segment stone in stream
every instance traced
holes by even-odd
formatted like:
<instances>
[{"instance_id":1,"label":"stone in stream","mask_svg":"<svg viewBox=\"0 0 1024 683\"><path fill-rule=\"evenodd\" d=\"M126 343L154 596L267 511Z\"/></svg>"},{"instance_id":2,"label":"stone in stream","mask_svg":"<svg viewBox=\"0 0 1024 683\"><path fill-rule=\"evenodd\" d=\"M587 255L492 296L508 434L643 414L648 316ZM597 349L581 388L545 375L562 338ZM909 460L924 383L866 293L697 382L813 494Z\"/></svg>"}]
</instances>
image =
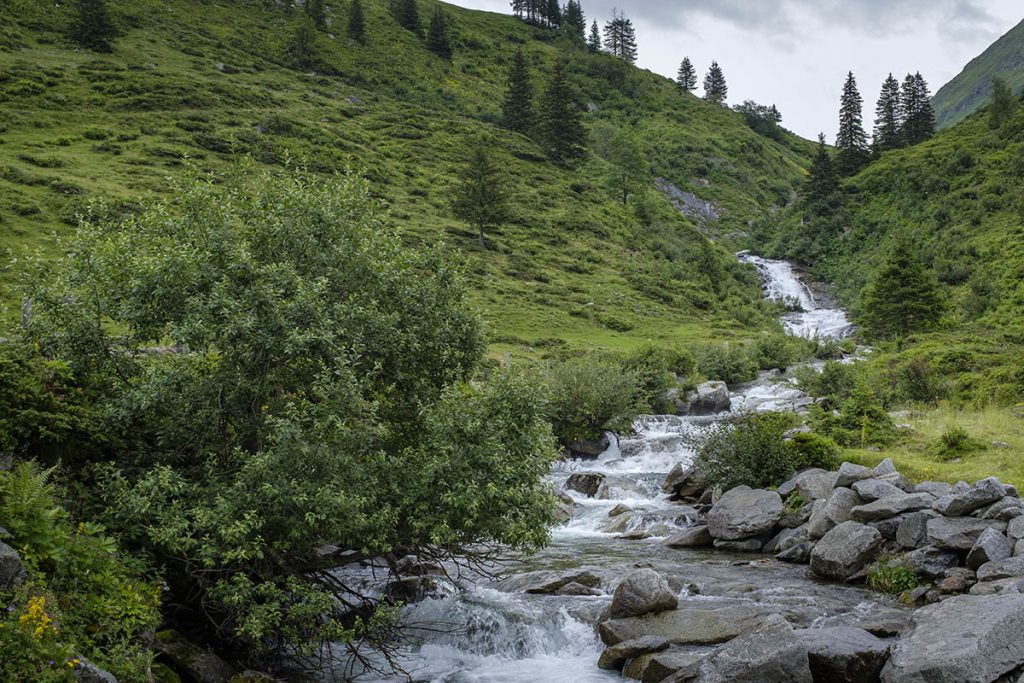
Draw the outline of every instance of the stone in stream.
<instances>
[{"instance_id":1,"label":"stone in stream","mask_svg":"<svg viewBox=\"0 0 1024 683\"><path fill-rule=\"evenodd\" d=\"M797 637L808 650L810 668L814 681L833 683L872 683L877 681L889 655L890 645L859 627L828 627L794 631Z\"/></svg>"},{"instance_id":2,"label":"stone in stream","mask_svg":"<svg viewBox=\"0 0 1024 683\"><path fill-rule=\"evenodd\" d=\"M698 662L708 655L710 651L668 651L639 656L629 662L622 672L622 676L640 680L644 683L658 683L680 670Z\"/></svg>"},{"instance_id":3,"label":"stone in stream","mask_svg":"<svg viewBox=\"0 0 1024 683\"><path fill-rule=\"evenodd\" d=\"M855 492L865 501L869 502L888 497L903 495L905 492L892 484L876 478L858 481L854 483L851 488Z\"/></svg>"},{"instance_id":4,"label":"stone in stream","mask_svg":"<svg viewBox=\"0 0 1024 683\"><path fill-rule=\"evenodd\" d=\"M709 381L698 386L695 390L688 393L685 402L677 401L677 410L680 415L710 415L728 411L731 407L731 400L728 388L725 382L717 381Z\"/></svg>"},{"instance_id":5,"label":"stone in stream","mask_svg":"<svg viewBox=\"0 0 1024 683\"><path fill-rule=\"evenodd\" d=\"M523 591L529 594L556 594L560 589L569 584L574 583L590 588L596 588L600 586L601 580L597 575L588 570L558 574L551 572L545 572L527 578L532 579L532 583L523 588Z\"/></svg>"},{"instance_id":6,"label":"stone in stream","mask_svg":"<svg viewBox=\"0 0 1024 683\"><path fill-rule=\"evenodd\" d=\"M965 559L968 567L975 570L987 563L1006 559L1011 556L1011 548L1008 540L1003 534L991 529L984 529Z\"/></svg>"},{"instance_id":7,"label":"stone in stream","mask_svg":"<svg viewBox=\"0 0 1024 683\"><path fill-rule=\"evenodd\" d=\"M936 501L934 506L937 511L948 517L960 517L993 503L1006 496L1006 488L997 478L991 477L979 481L965 491L957 492L955 488L953 493L943 497Z\"/></svg>"},{"instance_id":8,"label":"stone in stream","mask_svg":"<svg viewBox=\"0 0 1024 683\"><path fill-rule=\"evenodd\" d=\"M611 443L607 435L604 435L599 438L591 440L574 440L569 442L566 446L566 450L569 456L574 459L595 459L611 447Z\"/></svg>"},{"instance_id":9,"label":"stone in stream","mask_svg":"<svg viewBox=\"0 0 1024 683\"><path fill-rule=\"evenodd\" d=\"M715 644L725 642L755 627L775 611L767 606L749 604L716 606L709 602L707 607L685 607L652 615L603 621L598 626L598 632L604 644L610 646L647 635L659 636L675 644Z\"/></svg>"},{"instance_id":10,"label":"stone in stream","mask_svg":"<svg viewBox=\"0 0 1024 683\"><path fill-rule=\"evenodd\" d=\"M896 643L881 676L882 683L990 683L1024 664L1024 594L991 596L955 596L917 610L913 617L911 630Z\"/></svg>"},{"instance_id":11,"label":"stone in stream","mask_svg":"<svg viewBox=\"0 0 1024 683\"><path fill-rule=\"evenodd\" d=\"M561 596L599 596L604 594L601 590L591 587L586 586L576 582L570 582L556 590L554 594Z\"/></svg>"},{"instance_id":12,"label":"stone in stream","mask_svg":"<svg viewBox=\"0 0 1024 683\"><path fill-rule=\"evenodd\" d=\"M572 474L567 480L564 486L565 489L575 491L589 497L594 497L597 493L605 479L606 475L594 472L578 472Z\"/></svg>"},{"instance_id":13,"label":"stone in stream","mask_svg":"<svg viewBox=\"0 0 1024 683\"><path fill-rule=\"evenodd\" d=\"M706 525L698 525L682 530L666 539L663 543L666 547L678 549L683 548L706 547L711 546L713 541Z\"/></svg>"},{"instance_id":14,"label":"stone in stream","mask_svg":"<svg viewBox=\"0 0 1024 683\"><path fill-rule=\"evenodd\" d=\"M859 610L847 612L823 619L817 625L823 628L839 626L850 627L856 627L880 638L886 638L897 637L909 628L911 612L895 608L875 606L865 613Z\"/></svg>"},{"instance_id":15,"label":"stone in stream","mask_svg":"<svg viewBox=\"0 0 1024 683\"><path fill-rule=\"evenodd\" d=\"M931 545L942 548L967 551L971 549L983 531L987 529L993 529L1002 533L1006 528L1008 523L995 520L985 520L969 517L935 517L927 521L928 541Z\"/></svg>"},{"instance_id":16,"label":"stone in stream","mask_svg":"<svg viewBox=\"0 0 1024 683\"><path fill-rule=\"evenodd\" d=\"M843 462L838 470L835 485L837 487L849 487L858 481L873 478L877 476L873 469L849 462Z\"/></svg>"},{"instance_id":17,"label":"stone in stream","mask_svg":"<svg viewBox=\"0 0 1024 683\"><path fill-rule=\"evenodd\" d=\"M599 668L609 670L621 670L627 661L641 655L662 651L669 647L669 642L663 638L655 636L645 636L640 638L623 642L607 648L601 655L597 664Z\"/></svg>"},{"instance_id":18,"label":"stone in stream","mask_svg":"<svg viewBox=\"0 0 1024 683\"><path fill-rule=\"evenodd\" d=\"M609 614L612 619L635 617L676 609L678 602L676 594L662 576L652 569L639 569L626 576L619 584L614 591Z\"/></svg>"},{"instance_id":19,"label":"stone in stream","mask_svg":"<svg viewBox=\"0 0 1024 683\"><path fill-rule=\"evenodd\" d=\"M856 521L865 522L891 518L906 512L911 512L931 508L935 498L926 493L918 493L908 494L903 494L884 497L869 503L855 507L850 510L850 518Z\"/></svg>"},{"instance_id":20,"label":"stone in stream","mask_svg":"<svg viewBox=\"0 0 1024 683\"><path fill-rule=\"evenodd\" d=\"M782 502L778 492L755 489L745 486L739 486L728 491L714 504L707 518L709 530L713 538L730 541L745 539L770 533L782 515Z\"/></svg>"},{"instance_id":21,"label":"stone in stream","mask_svg":"<svg viewBox=\"0 0 1024 683\"><path fill-rule=\"evenodd\" d=\"M810 559L810 568L818 575L827 578L845 580L855 575L874 559L881 547L883 540L881 535L877 530L854 521L848 521L837 526L826 534L815 546Z\"/></svg>"},{"instance_id":22,"label":"stone in stream","mask_svg":"<svg viewBox=\"0 0 1024 683\"><path fill-rule=\"evenodd\" d=\"M959 556L956 552L931 546L925 546L907 554L905 558L912 569L918 574L931 578L943 576L946 570L959 565Z\"/></svg>"},{"instance_id":23,"label":"stone in stream","mask_svg":"<svg viewBox=\"0 0 1024 683\"><path fill-rule=\"evenodd\" d=\"M769 554L777 554L809 539L808 533L806 528L793 529L787 528L783 528L779 533L764 545L763 552Z\"/></svg>"},{"instance_id":24,"label":"stone in stream","mask_svg":"<svg viewBox=\"0 0 1024 683\"><path fill-rule=\"evenodd\" d=\"M774 614L755 629L728 642L711 655L665 679L663 683L765 683L769 682L812 683L813 679L810 668L807 648L796 636L791 626L780 616Z\"/></svg>"},{"instance_id":25,"label":"stone in stream","mask_svg":"<svg viewBox=\"0 0 1024 683\"><path fill-rule=\"evenodd\" d=\"M809 563L812 552L816 544L810 541L803 541L784 550L775 555L775 559L788 563L801 564L805 564Z\"/></svg>"}]
</instances>

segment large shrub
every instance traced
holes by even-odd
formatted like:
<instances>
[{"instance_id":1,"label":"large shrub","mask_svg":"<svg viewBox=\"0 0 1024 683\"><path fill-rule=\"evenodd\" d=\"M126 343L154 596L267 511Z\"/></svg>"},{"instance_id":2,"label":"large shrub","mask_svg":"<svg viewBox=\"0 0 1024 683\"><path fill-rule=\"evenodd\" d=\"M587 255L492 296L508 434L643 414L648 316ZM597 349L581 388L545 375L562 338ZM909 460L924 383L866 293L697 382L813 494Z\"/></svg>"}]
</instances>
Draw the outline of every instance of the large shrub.
<instances>
[{"instance_id":1,"label":"large shrub","mask_svg":"<svg viewBox=\"0 0 1024 683\"><path fill-rule=\"evenodd\" d=\"M755 356L746 348L735 345L708 345L697 350L696 355L697 367L701 374L709 379L723 381L730 385L740 383L752 381L757 378L759 365Z\"/></svg>"},{"instance_id":2,"label":"large shrub","mask_svg":"<svg viewBox=\"0 0 1024 683\"><path fill-rule=\"evenodd\" d=\"M760 413L743 415L710 427L697 438L695 463L708 485L719 485L726 489L741 485L763 488L780 484L802 466L802 456L785 438L785 433L795 425L796 417L789 413Z\"/></svg>"},{"instance_id":3,"label":"large shrub","mask_svg":"<svg viewBox=\"0 0 1024 683\"><path fill-rule=\"evenodd\" d=\"M572 441L597 439L606 431L624 432L630 430L635 419L645 408L641 373L624 367L620 362L594 354L570 359L551 368L547 378L549 414L556 436L563 445Z\"/></svg>"}]
</instances>

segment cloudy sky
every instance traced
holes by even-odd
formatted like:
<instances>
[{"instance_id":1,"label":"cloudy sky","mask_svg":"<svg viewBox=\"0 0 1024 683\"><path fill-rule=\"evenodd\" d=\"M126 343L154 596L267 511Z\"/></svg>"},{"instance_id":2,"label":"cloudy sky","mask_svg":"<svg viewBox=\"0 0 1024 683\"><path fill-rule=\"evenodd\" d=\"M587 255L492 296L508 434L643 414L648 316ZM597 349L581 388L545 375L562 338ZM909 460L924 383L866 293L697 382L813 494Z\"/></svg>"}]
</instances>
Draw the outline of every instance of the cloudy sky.
<instances>
[{"instance_id":1,"label":"cloudy sky","mask_svg":"<svg viewBox=\"0 0 1024 683\"><path fill-rule=\"evenodd\" d=\"M717 60L725 72L731 104L750 99L766 104L776 104L784 116L783 125L810 139L822 130L834 141L839 95L846 72L853 70L865 102L865 122L869 132L880 85L890 71L901 79L908 72L920 71L934 91L958 73L967 62L1024 18L1024 5L1018 0L581 0L589 21L596 17L602 25L616 6L631 18L637 30L640 51L639 66L673 77L683 56L688 56L697 68L700 82L711 60ZM460 6L508 13L508 0L449 0Z\"/></svg>"}]
</instances>

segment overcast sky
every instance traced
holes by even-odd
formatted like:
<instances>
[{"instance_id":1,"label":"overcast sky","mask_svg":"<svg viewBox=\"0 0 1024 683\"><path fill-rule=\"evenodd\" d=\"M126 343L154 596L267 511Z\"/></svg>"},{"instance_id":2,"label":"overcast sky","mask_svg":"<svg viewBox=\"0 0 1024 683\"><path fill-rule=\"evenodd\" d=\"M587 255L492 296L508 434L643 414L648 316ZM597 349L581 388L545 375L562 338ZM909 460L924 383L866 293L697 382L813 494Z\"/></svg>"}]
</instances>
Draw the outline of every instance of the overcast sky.
<instances>
[{"instance_id":1,"label":"overcast sky","mask_svg":"<svg viewBox=\"0 0 1024 683\"><path fill-rule=\"evenodd\" d=\"M958 73L966 63L1024 18L1024 4L1019 0L617 0L581 0L589 22L596 17L602 26L616 6L634 22L638 36L640 66L673 78L683 57L688 55L696 67L700 83L711 61L717 60L725 73L731 105L747 99L778 106L784 117L784 126L811 140L822 130L834 142L839 94L847 72L853 70L865 103L865 125L870 134L875 102L882 82L891 70L900 80L908 72L921 71L933 92ZM449 0L460 6L509 13L508 0Z\"/></svg>"}]
</instances>

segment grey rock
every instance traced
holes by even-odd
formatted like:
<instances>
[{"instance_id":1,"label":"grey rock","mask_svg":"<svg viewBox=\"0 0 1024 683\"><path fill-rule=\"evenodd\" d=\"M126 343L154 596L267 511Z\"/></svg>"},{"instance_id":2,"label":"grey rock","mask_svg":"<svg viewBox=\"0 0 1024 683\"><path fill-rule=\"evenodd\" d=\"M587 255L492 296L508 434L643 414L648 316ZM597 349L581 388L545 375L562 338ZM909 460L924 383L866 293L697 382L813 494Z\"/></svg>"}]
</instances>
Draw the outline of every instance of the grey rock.
<instances>
[{"instance_id":1,"label":"grey rock","mask_svg":"<svg viewBox=\"0 0 1024 683\"><path fill-rule=\"evenodd\" d=\"M606 479L606 475L594 472L577 472L570 475L563 487L568 490L572 490L582 494L587 497L594 497Z\"/></svg>"},{"instance_id":2,"label":"grey rock","mask_svg":"<svg viewBox=\"0 0 1024 683\"><path fill-rule=\"evenodd\" d=\"M822 577L845 580L856 574L876 557L884 539L877 530L854 521L849 521L838 525L827 533L816 545L811 553L810 562L811 570Z\"/></svg>"},{"instance_id":3,"label":"grey rock","mask_svg":"<svg viewBox=\"0 0 1024 683\"><path fill-rule=\"evenodd\" d=\"M228 663L212 652L192 643L175 631L161 631L156 634L153 649L166 657L175 671L183 673L187 679L196 683L223 683L231 679L236 672Z\"/></svg>"},{"instance_id":4,"label":"grey rock","mask_svg":"<svg viewBox=\"0 0 1024 683\"><path fill-rule=\"evenodd\" d=\"M676 609L678 602L676 594L662 576L652 569L639 569L626 576L619 584L614 591L609 614L612 619L635 617Z\"/></svg>"},{"instance_id":5,"label":"grey rock","mask_svg":"<svg viewBox=\"0 0 1024 683\"><path fill-rule=\"evenodd\" d=\"M918 574L932 578L943 576L947 569L957 566L959 562L959 555L955 552L930 546L925 546L905 555L906 559L912 569Z\"/></svg>"},{"instance_id":6,"label":"grey rock","mask_svg":"<svg viewBox=\"0 0 1024 683\"><path fill-rule=\"evenodd\" d=\"M818 625L822 627L844 626L862 629L880 638L898 637L910 627L911 611L875 605L867 611L855 610L823 619Z\"/></svg>"},{"instance_id":7,"label":"grey rock","mask_svg":"<svg viewBox=\"0 0 1024 683\"><path fill-rule=\"evenodd\" d=\"M909 493L914 492L914 485L907 477L900 473L897 472L878 476L878 480L891 484L902 491Z\"/></svg>"},{"instance_id":8,"label":"grey rock","mask_svg":"<svg viewBox=\"0 0 1024 683\"><path fill-rule=\"evenodd\" d=\"M925 510L907 514L903 516L897 530L896 541L901 547L910 549L919 547L927 543L927 521L938 514L933 511Z\"/></svg>"},{"instance_id":9,"label":"grey rock","mask_svg":"<svg viewBox=\"0 0 1024 683\"><path fill-rule=\"evenodd\" d=\"M1009 520L1006 531L1008 539L1012 542L1019 541L1024 538L1024 517L1020 517Z\"/></svg>"},{"instance_id":10,"label":"grey rock","mask_svg":"<svg viewBox=\"0 0 1024 683\"><path fill-rule=\"evenodd\" d=\"M572 582L590 588L597 588L601 582L599 577L589 570L561 573L551 572L544 572L534 578L530 579L531 583L522 590L529 594L555 594L562 588Z\"/></svg>"},{"instance_id":11,"label":"grey rock","mask_svg":"<svg viewBox=\"0 0 1024 683\"><path fill-rule=\"evenodd\" d=\"M1008 559L1011 555L1011 550L1009 542L1003 534L991 529L985 529L979 536L966 558L966 565L972 569L977 569L986 563Z\"/></svg>"},{"instance_id":12,"label":"grey rock","mask_svg":"<svg viewBox=\"0 0 1024 683\"><path fill-rule=\"evenodd\" d=\"M585 586L576 582L571 582L559 588L555 592L556 595L563 596L598 596L603 595L601 590L591 587Z\"/></svg>"},{"instance_id":13,"label":"grey rock","mask_svg":"<svg viewBox=\"0 0 1024 683\"><path fill-rule=\"evenodd\" d=\"M600 657L597 664L599 668L609 670L621 670L627 661L641 655L666 650L669 646L669 642L663 638L656 636L645 636L640 638L623 642L607 648Z\"/></svg>"},{"instance_id":14,"label":"grey rock","mask_svg":"<svg viewBox=\"0 0 1024 683\"><path fill-rule=\"evenodd\" d=\"M111 673L97 666L84 657L78 656L78 662L72 671L73 676L78 683L118 683L118 679Z\"/></svg>"},{"instance_id":15,"label":"grey rock","mask_svg":"<svg viewBox=\"0 0 1024 683\"><path fill-rule=\"evenodd\" d=\"M1017 498L1005 497L987 506L979 509L973 512L971 515L983 519L993 519L1007 521L1020 517L1024 514L1024 502Z\"/></svg>"},{"instance_id":16,"label":"grey rock","mask_svg":"<svg viewBox=\"0 0 1024 683\"><path fill-rule=\"evenodd\" d=\"M795 529L784 528L763 546L763 552L773 555L777 553L809 538L805 528ZM785 547L780 547L785 543Z\"/></svg>"},{"instance_id":17,"label":"grey rock","mask_svg":"<svg viewBox=\"0 0 1024 683\"><path fill-rule=\"evenodd\" d=\"M864 522L890 518L906 512L912 512L930 508L935 500L930 494L925 493L904 493L897 495L884 497L867 504L851 508L850 515L853 520Z\"/></svg>"},{"instance_id":18,"label":"grey rock","mask_svg":"<svg viewBox=\"0 0 1024 683\"><path fill-rule=\"evenodd\" d=\"M1006 496L1006 488L998 479L991 477L979 481L965 491L954 488L954 492L937 500L934 508L943 515L951 517L960 517L986 506Z\"/></svg>"},{"instance_id":19,"label":"grey rock","mask_svg":"<svg viewBox=\"0 0 1024 683\"><path fill-rule=\"evenodd\" d=\"M852 485L852 489L863 499L868 502L874 501L886 497L903 495L904 491L889 483L876 478L872 479L867 479L857 482Z\"/></svg>"},{"instance_id":20,"label":"grey rock","mask_svg":"<svg viewBox=\"0 0 1024 683\"><path fill-rule=\"evenodd\" d=\"M810 668L815 681L826 681L830 683L872 683L877 681L889 655L890 645L863 629L852 627L829 627L794 631L796 635L808 650Z\"/></svg>"},{"instance_id":21,"label":"grey rock","mask_svg":"<svg viewBox=\"0 0 1024 683\"><path fill-rule=\"evenodd\" d=\"M725 642L757 626L771 614L772 610L762 606L741 604L724 606L686 607L643 617L607 620L598 624L598 633L605 645L609 646L648 635L659 636L675 644L713 644Z\"/></svg>"},{"instance_id":22,"label":"grey rock","mask_svg":"<svg viewBox=\"0 0 1024 683\"><path fill-rule=\"evenodd\" d=\"M898 531L899 526L901 525L905 515L902 514L894 517L867 522L868 526L877 529L884 539L888 541L895 541Z\"/></svg>"},{"instance_id":23,"label":"grey rock","mask_svg":"<svg viewBox=\"0 0 1024 683\"><path fill-rule=\"evenodd\" d=\"M698 525L683 530L667 538L662 544L668 547L677 549L682 548L707 547L712 545L712 538L706 525Z\"/></svg>"},{"instance_id":24,"label":"grey rock","mask_svg":"<svg viewBox=\"0 0 1024 683\"><path fill-rule=\"evenodd\" d=\"M684 467L682 463L677 463L666 476L662 485L663 492L668 493L673 489L675 482L683 476L687 468Z\"/></svg>"},{"instance_id":25,"label":"grey rock","mask_svg":"<svg viewBox=\"0 0 1024 683\"><path fill-rule=\"evenodd\" d=\"M936 517L927 521L928 542L936 547L967 551L971 549L983 531L987 529L993 529L1002 533L1006 528L1006 523L995 520L984 520L968 517Z\"/></svg>"},{"instance_id":26,"label":"grey rock","mask_svg":"<svg viewBox=\"0 0 1024 683\"><path fill-rule=\"evenodd\" d=\"M778 522L778 526L784 528L797 528L807 523L810 518L813 506L808 503L791 512L784 513Z\"/></svg>"},{"instance_id":27,"label":"grey rock","mask_svg":"<svg viewBox=\"0 0 1024 683\"><path fill-rule=\"evenodd\" d=\"M700 385L688 394L685 406L677 404L680 414L695 415L706 415L715 414L727 411L731 408L731 400L728 388L725 382L717 381L711 381Z\"/></svg>"},{"instance_id":28,"label":"grey rock","mask_svg":"<svg viewBox=\"0 0 1024 683\"><path fill-rule=\"evenodd\" d=\"M753 630L732 640L696 665L696 675L691 679L696 683L764 683L768 681L786 681L792 683L813 683L806 646L795 635L792 628L781 616L773 615Z\"/></svg>"},{"instance_id":29,"label":"grey rock","mask_svg":"<svg viewBox=\"0 0 1024 683\"><path fill-rule=\"evenodd\" d=\"M644 683L659 683L682 669L692 666L707 656L708 652L674 651L667 651L639 657L633 661L647 660L639 679ZM632 661L623 671L623 677L637 673L633 670Z\"/></svg>"},{"instance_id":30,"label":"grey rock","mask_svg":"<svg viewBox=\"0 0 1024 683\"><path fill-rule=\"evenodd\" d=\"M897 473L897 471L891 458L886 458L881 462L875 466L874 471L877 476L882 476Z\"/></svg>"},{"instance_id":31,"label":"grey rock","mask_svg":"<svg viewBox=\"0 0 1024 683\"><path fill-rule=\"evenodd\" d=\"M835 484L836 474L832 472L827 472L823 470L808 470L801 475L798 479L795 492L799 495L806 501L810 501L825 498L827 499L831 494Z\"/></svg>"},{"instance_id":32,"label":"grey rock","mask_svg":"<svg viewBox=\"0 0 1024 683\"><path fill-rule=\"evenodd\" d=\"M921 482L915 486L914 492L928 493L932 495L936 498L940 498L951 494L953 488L950 484L942 482Z\"/></svg>"},{"instance_id":33,"label":"grey rock","mask_svg":"<svg viewBox=\"0 0 1024 683\"><path fill-rule=\"evenodd\" d=\"M578 459L595 459L603 453L611 446L611 442L607 435L604 435L599 438L592 440L578 440L570 441L566 446L566 450L571 458Z\"/></svg>"},{"instance_id":34,"label":"grey rock","mask_svg":"<svg viewBox=\"0 0 1024 683\"><path fill-rule=\"evenodd\" d=\"M608 512L608 517L613 518L633 511L633 509L623 504L617 504L613 509Z\"/></svg>"},{"instance_id":35,"label":"grey rock","mask_svg":"<svg viewBox=\"0 0 1024 683\"><path fill-rule=\"evenodd\" d=\"M0 540L0 590L9 591L29 577L18 553L11 547Z\"/></svg>"},{"instance_id":36,"label":"grey rock","mask_svg":"<svg viewBox=\"0 0 1024 683\"><path fill-rule=\"evenodd\" d=\"M778 493L773 491L755 490L745 486L739 486L728 491L714 504L707 518L709 530L713 538L725 540L739 540L757 536L771 532L782 515L782 502Z\"/></svg>"},{"instance_id":37,"label":"grey rock","mask_svg":"<svg viewBox=\"0 0 1024 683\"><path fill-rule=\"evenodd\" d=\"M873 469L849 462L843 462L838 470L835 485L837 487L848 487L857 482L865 479L874 478L877 476Z\"/></svg>"},{"instance_id":38,"label":"grey rock","mask_svg":"<svg viewBox=\"0 0 1024 683\"><path fill-rule=\"evenodd\" d=\"M764 543L760 538L751 538L749 539L737 540L733 541L718 539L714 540L714 547L719 550L727 552L748 553L758 553L763 551Z\"/></svg>"},{"instance_id":39,"label":"grey rock","mask_svg":"<svg viewBox=\"0 0 1024 683\"><path fill-rule=\"evenodd\" d=\"M797 564L809 564L811 555L816 543L810 541L806 541L797 544L775 555L775 559L785 562Z\"/></svg>"},{"instance_id":40,"label":"grey rock","mask_svg":"<svg viewBox=\"0 0 1024 683\"><path fill-rule=\"evenodd\" d=\"M981 565L977 570L977 577L979 581L991 581L1000 579L1024 577L1024 557L1017 556L991 562Z\"/></svg>"},{"instance_id":41,"label":"grey rock","mask_svg":"<svg viewBox=\"0 0 1024 683\"><path fill-rule=\"evenodd\" d=\"M816 540L822 537L835 526L826 509L828 501L818 499L811 506L811 513L806 526L809 534L810 538Z\"/></svg>"},{"instance_id":42,"label":"grey rock","mask_svg":"<svg viewBox=\"0 0 1024 683\"><path fill-rule=\"evenodd\" d=\"M897 642L881 676L882 683L989 683L1012 671L1024 663L1024 595L976 596L952 596L938 603L923 607L914 614L912 630Z\"/></svg>"}]
</instances>

